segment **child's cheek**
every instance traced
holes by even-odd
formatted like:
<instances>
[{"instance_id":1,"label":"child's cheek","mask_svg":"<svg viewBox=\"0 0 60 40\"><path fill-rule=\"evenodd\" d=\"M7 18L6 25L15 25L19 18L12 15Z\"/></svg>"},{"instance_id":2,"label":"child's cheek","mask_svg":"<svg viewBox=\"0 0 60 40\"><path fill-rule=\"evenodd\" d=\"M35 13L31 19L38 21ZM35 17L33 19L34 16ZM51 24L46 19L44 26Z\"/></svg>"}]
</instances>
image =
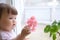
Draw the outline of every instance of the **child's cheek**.
<instances>
[{"instance_id":1,"label":"child's cheek","mask_svg":"<svg viewBox=\"0 0 60 40\"><path fill-rule=\"evenodd\" d=\"M8 26L12 26L12 21L11 20L7 20L7 24Z\"/></svg>"},{"instance_id":2,"label":"child's cheek","mask_svg":"<svg viewBox=\"0 0 60 40\"><path fill-rule=\"evenodd\" d=\"M4 23L5 26L11 26L11 21L9 20L5 20Z\"/></svg>"}]
</instances>

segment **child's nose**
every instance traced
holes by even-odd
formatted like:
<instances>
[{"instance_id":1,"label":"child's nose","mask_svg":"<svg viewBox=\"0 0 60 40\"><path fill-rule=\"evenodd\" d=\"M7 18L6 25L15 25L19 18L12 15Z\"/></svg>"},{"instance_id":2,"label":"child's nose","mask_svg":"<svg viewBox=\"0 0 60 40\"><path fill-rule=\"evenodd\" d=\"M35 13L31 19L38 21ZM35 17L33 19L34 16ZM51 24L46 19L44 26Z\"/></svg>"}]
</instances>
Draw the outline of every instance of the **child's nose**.
<instances>
[{"instance_id":1,"label":"child's nose","mask_svg":"<svg viewBox=\"0 0 60 40\"><path fill-rule=\"evenodd\" d=\"M16 20L13 20L13 24L16 24Z\"/></svg>"}]
</instances>

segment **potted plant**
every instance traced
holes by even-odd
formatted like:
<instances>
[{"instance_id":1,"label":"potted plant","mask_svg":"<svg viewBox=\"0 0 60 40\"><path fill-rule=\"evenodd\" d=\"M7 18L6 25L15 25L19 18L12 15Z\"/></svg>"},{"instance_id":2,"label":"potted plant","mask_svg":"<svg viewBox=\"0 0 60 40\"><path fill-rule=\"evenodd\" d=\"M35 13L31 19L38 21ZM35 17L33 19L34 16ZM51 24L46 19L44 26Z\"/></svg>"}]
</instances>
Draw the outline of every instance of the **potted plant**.
<instances>
[{"instance_id":1,"label":"potted plant","mask_svg":"<svg viewBox=\"0 0 60 40\"><path fill-rule=\"evenodd\" d=\"M53 24L47 25L46 26L44 29L44 32L47 33L49 32L50 34L50 38L51 36L53 40L56 40L57 36L57 32L58 33L60 37L60 31L59 33L60 27L60 21L57 22L56 20L53 22L51 23Z\"/></svg>"}]
</instances>

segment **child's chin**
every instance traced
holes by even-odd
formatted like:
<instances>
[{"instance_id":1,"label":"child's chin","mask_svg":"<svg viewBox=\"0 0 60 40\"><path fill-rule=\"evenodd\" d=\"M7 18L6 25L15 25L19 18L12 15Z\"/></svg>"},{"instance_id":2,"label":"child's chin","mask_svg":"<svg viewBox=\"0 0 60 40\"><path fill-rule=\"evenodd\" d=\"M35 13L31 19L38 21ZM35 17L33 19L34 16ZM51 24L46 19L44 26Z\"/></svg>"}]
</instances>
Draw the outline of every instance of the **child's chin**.
<instances>
[{"instance_id":1,"label":"child's chin","mask_svg":"<svg viewBox=\"0 0 60 40\"><path fill-rule=\"evenodd\" d=\"M15 25L11 26L13 27L17 26Z\"/></svg>"}]
</instances>

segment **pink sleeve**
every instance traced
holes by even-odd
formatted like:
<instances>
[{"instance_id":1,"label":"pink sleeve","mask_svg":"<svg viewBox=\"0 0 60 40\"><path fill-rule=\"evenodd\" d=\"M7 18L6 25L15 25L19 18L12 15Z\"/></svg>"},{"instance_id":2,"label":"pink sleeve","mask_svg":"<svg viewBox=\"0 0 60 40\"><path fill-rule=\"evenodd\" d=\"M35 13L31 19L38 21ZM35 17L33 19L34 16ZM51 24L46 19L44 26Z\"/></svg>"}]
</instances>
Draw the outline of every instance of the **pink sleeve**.
<instances>
[{"instance_id":1,"label":"pink sleeve","mask_svg":"<svg viewBox=\"0 0 60 40\"><path fill-rule=\"evenodd\" d=\"M7 35L3 34L0 33L0 40L11 40Z\"/></svg>"}]
</instances>

